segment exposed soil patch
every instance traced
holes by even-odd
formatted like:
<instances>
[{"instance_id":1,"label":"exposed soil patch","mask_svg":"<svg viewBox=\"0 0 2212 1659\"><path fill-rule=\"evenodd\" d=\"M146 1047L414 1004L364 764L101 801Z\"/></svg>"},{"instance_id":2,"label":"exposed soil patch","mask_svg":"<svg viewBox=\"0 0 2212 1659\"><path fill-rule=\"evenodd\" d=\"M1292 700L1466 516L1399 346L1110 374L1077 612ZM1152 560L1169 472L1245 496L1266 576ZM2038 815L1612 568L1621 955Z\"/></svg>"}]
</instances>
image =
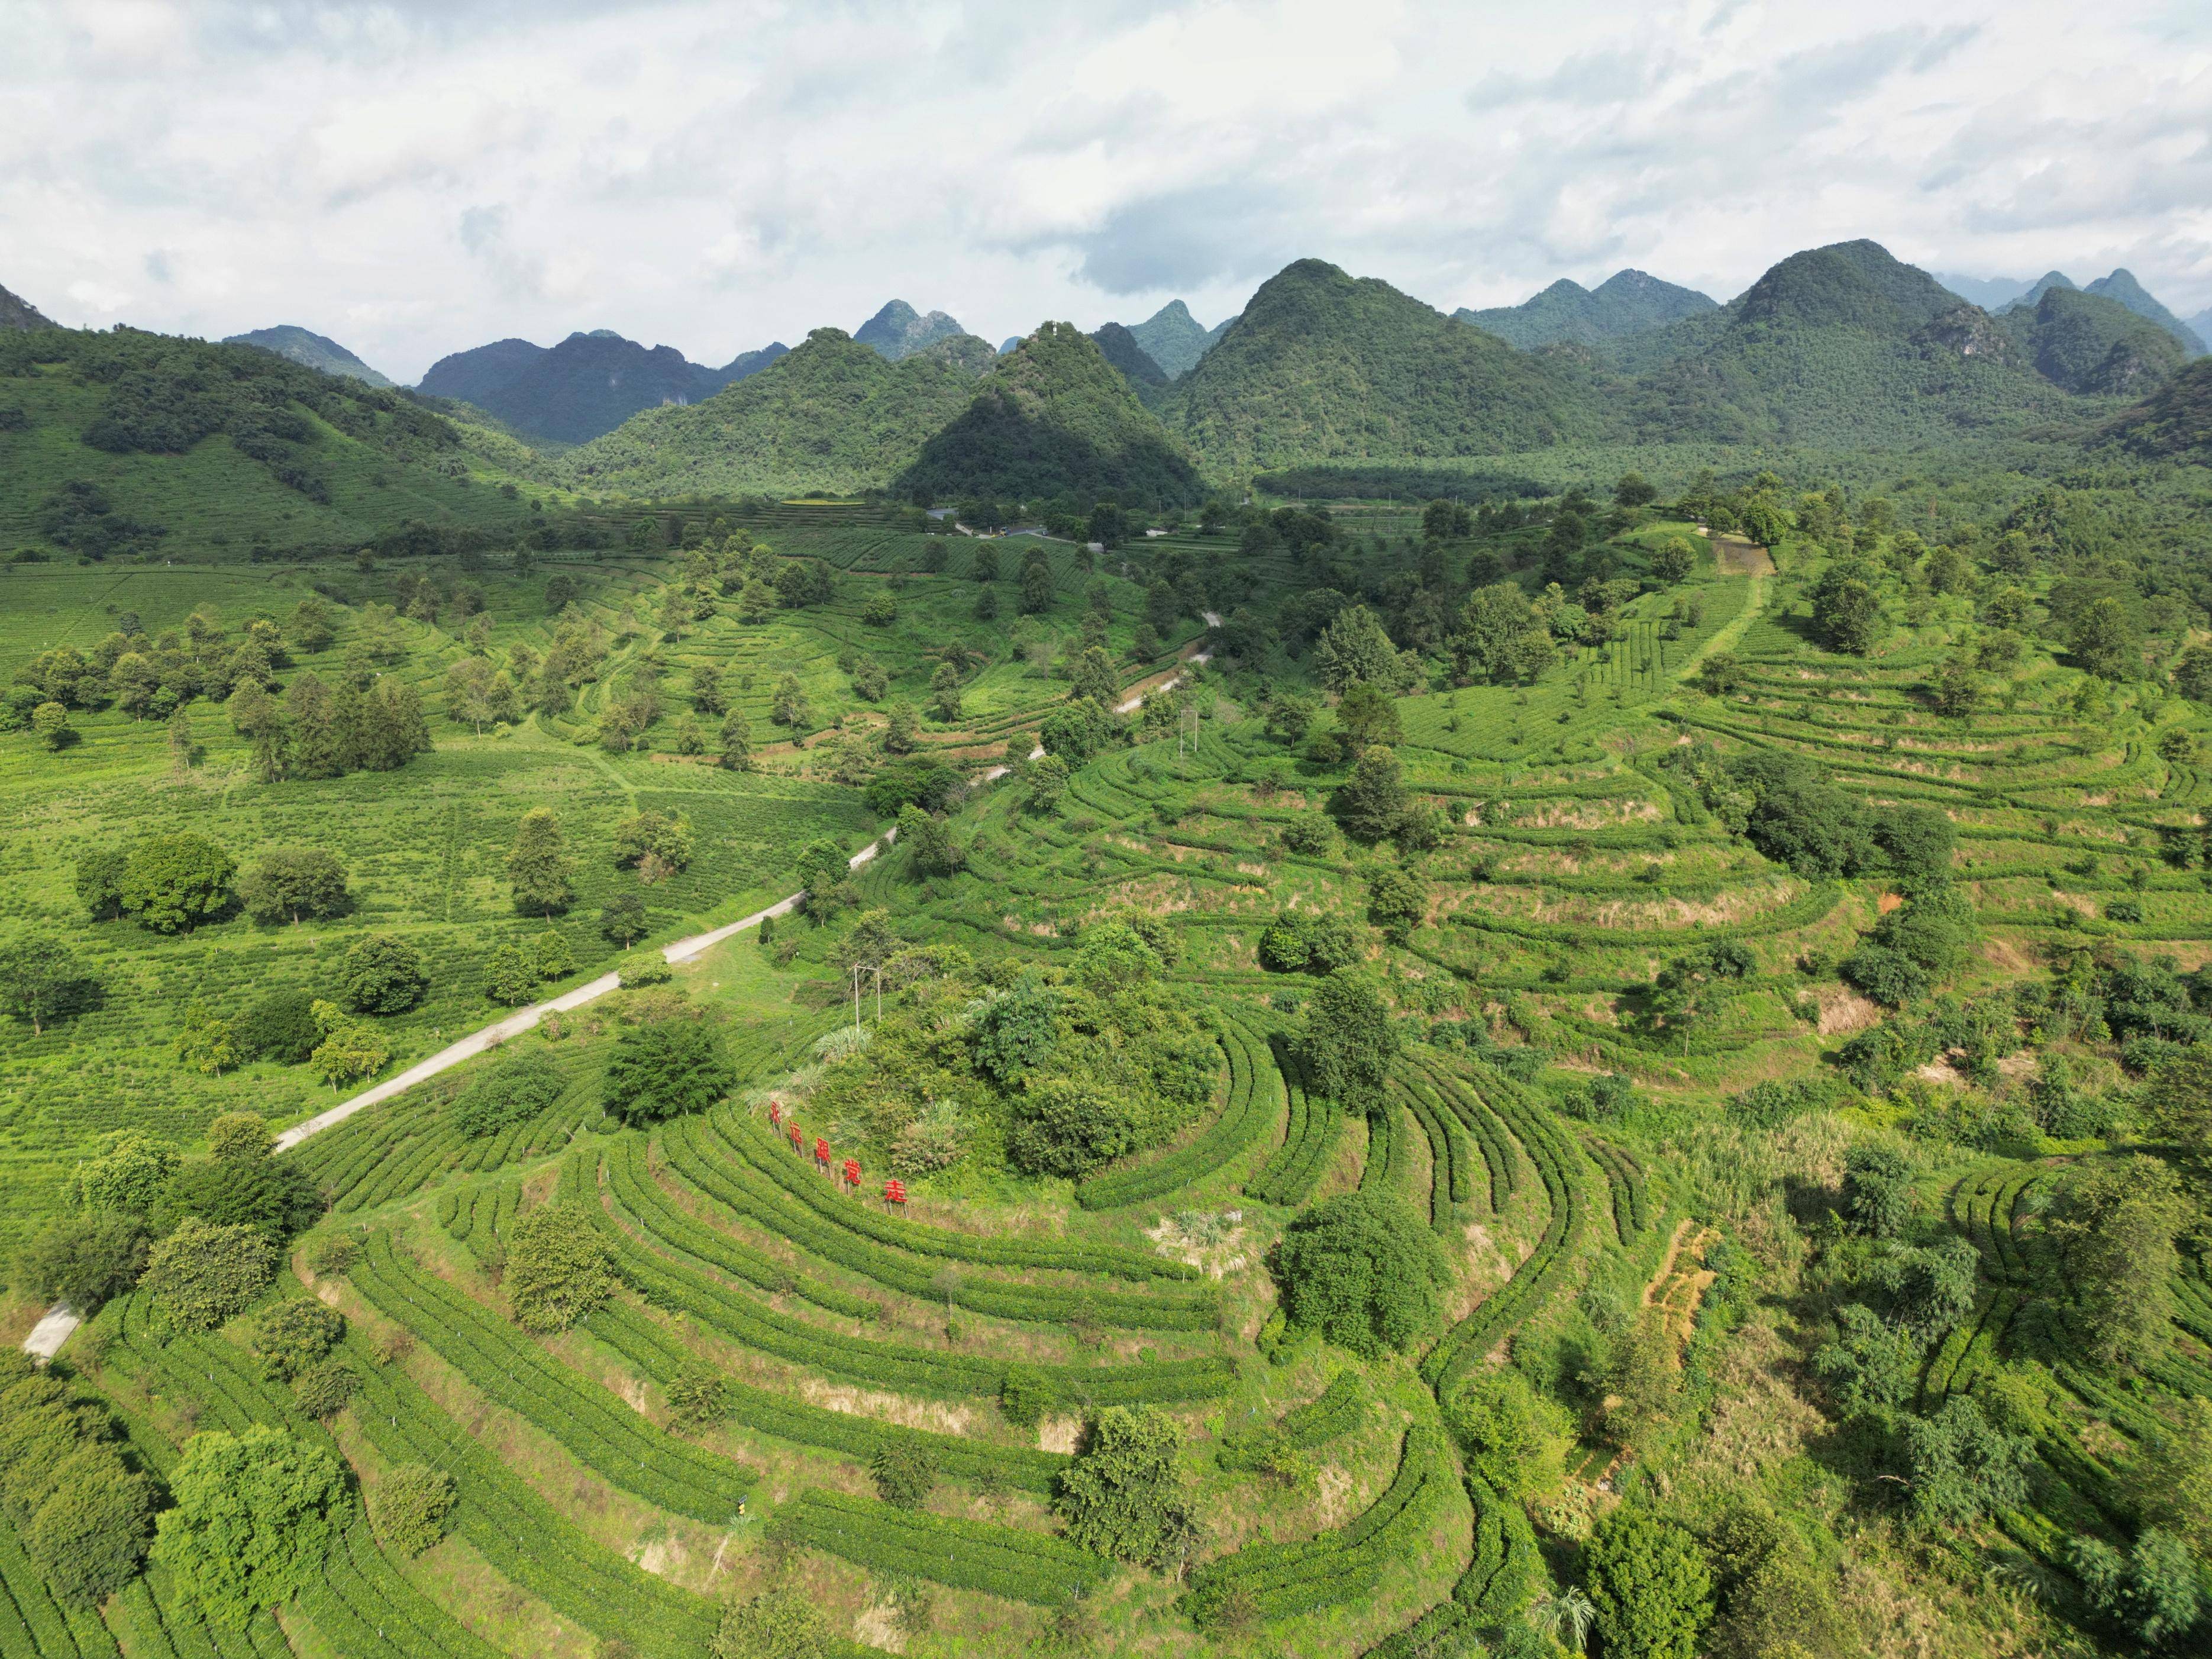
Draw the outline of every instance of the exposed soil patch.
<instances>
[{"instance_id":1,"label":"exposed soil patch","mask_svg":"<svg viewBox=\"0 0 2212 1659\"><path fill-rule=\"evenodd\" d=\"M1771 575L1776 574L1776 567L1769 550L1739 537L1723 535L1712 538L1717 568L1723 574Z\"/></svg>"}]
</instances>

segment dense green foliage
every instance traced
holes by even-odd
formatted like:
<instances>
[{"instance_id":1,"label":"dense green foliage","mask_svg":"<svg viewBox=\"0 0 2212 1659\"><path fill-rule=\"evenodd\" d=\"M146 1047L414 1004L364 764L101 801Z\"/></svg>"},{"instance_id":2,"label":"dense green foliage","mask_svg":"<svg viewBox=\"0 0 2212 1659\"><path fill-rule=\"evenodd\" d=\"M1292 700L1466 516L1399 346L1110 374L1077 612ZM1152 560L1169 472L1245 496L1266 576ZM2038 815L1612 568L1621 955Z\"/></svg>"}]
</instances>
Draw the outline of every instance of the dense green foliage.
<instances>
[{"instance_id":1,"label":"dense green foliage","mask_svg":"<svg viewBox=\"0 0 2212 1659\"><path fill-rule=\"evenodd\" d=\"M1276 1267L1289 1319L1367 1358L1415 1347L1434 1331L1441 1316L1442 1293L1449 1282L1449 1266L1435 1238L1406 1205L1394 1197L1355 1191L1328 1200L1294 1219L1285 1231Z\"/></svg>"},{"instance_id":2,"label":"dense green foliage","mask_svg":"<svg viewBox=\"0 0 2212 1659\"><path fill-rule=\"evenodd\" d=\"M257 1610L280 1605L313 1582L337 1536L349 1501L338 1461L328 1449L258 1424L238 1435L213 1431L194 1436L168 1480L175 1504L159 1516L155 1554L211 1622L242 1632Z\"/></svg>"},{"instance_id":3,"label":"dense green foliage","mask_svg":"<svg viewBox=\"0 0 2212 1659\"><path fill-rule=\"evenodd\" d=\"M1140 404L1128 383L1091 339L1071 325L1047 322L999 362L978 387L969 408L931 437L895 483L901 492L924 492L933 498L1073 496L1178 506L1195 502L1204 492L1196 471L1177 444Z\"/></svg>"}]
</instances>

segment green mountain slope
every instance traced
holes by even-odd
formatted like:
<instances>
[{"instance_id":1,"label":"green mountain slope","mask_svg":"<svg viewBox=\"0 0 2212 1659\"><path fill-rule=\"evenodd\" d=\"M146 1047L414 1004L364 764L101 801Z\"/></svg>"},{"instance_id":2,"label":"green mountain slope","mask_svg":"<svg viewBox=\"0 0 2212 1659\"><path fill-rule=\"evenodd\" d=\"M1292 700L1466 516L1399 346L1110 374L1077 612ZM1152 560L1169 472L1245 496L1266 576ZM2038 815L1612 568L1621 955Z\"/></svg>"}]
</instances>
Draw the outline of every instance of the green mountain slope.
<instances>
[{"instance_id":1,"label":"green mountain slope","mask_svg":"<svg viewBox=\"0 0 2212 1659\"><path fill-rule=\"evenodd\" d=\"M2088 395L2141 395L2170 377L2189 356L2186 347L2166 327L2095 291L2056 287L2048 289L2034 308L2009 311L2000 321L2021 344L2023 358L2046 379L2069 391Z\"/></svg>"},{"instance_id":2,"label":"green mountain slope","mask_svg":"<svg viewBox=\"0 0 2212 1659\"><path fill-rule=\"evenodd\" d=\"M20 330L42 329L56 326L50 319L27 301L3 288L0 288L0 329Z\"/></svg>"},{"instance_id":3,"label":"green mountain slope","mask_svg":"<svg viewBox=\"0 0 2212 1659\"><path fill-rule=\"evenodd\" d=\"M1143 322L1126 328L1138 346L1171 380L1194 369L1217 337L1194 319L1182 301L1176 298Z\"/></svg>"},{"instance_id":4,"label":"green mountain slope","mask_svg":"<svg viewBox=\"0 0 2212 1659\"><path fill-rule=\"evenodd\" d=\"M1188 504L1202 495L1203 485L1188 456L1145 408L1095 341L1069 324L1046 323L998 364L966 410L933 438L897 480L901 490L926 489L940 498L974 495L1019 498L1073 494L1080 497L1113 496L1130 504Z\"/></svg>"},{"instance_id":5,"label":"green mountain slope","mask_svg":"<svg viewBox=\"0 0 2212 1659\"><path fill-rule=\"evenodd\" d=\"M1121 374L1141 402L1150 408L1158 408L1170 381L1170 376L1144 350L1131 331L1121 324L1107 323L1089 336L1109 362Z\"/></svg>"},{"instance_id":6,"label":"green mountain slope","mask_svg":"<svg viewBox=\"0 0 2212 1659\"><path fill-rule=\"evenodd\" d=\"M1216 477L1313 462L1500 453L1594 434L1605 425L1585 380L1569 362L1523 354L1482 331L1468 327L1376 279L1356 279L1322 260L1297 261L1263 285L1221 343L1174 387L1163 415Z\"/></svg>"},{"instance_id":7,"label":"green mountain slope","mask_svg":"<svg viewBox=\"0 0 2212 1659\"><path fill-rule=\"evenodd\" d=\"M975 392L969 374L923 352L896 363L839 330L823 327L769 368L696 404L650 410L564 458L563 473L582 489L641 495L860 489L883 485L918 455L930 435L961 412Z\"/></svg>"},{"instance_id":8,"label":"green mountain slope","mask_svg":"<svg viewBox=\"0 0 2212 1659\"><path fill-rule=\"evenodd\" d=\"M0 333L0 546L91 557L140 551L192 559L243 559L261 548L277 554L349 550L411 520L443 528L519 525L520 505L489 486L512 478L466 431L398 392L302 367L266 350L141 333L47 329Z\"/></svg>"},{"instance_id":9,"label":"green mountain slope","mask_svg":"<svg viewBox=\"0 0 2212 1659\"><path fill-rule=\"evenodd\" d=\"M1638 434L1649 439L1881 446L1933 442L2076 413L2074 400L2018 357L2010 331L1869 240L1808 250L1783 260L1720 312L1616 343L1606 355L1617 368L1638 376L1625 405Z\"/></svg>"},{"instance_id":10,"label":"green mountain slope","mask_svg":"<svg viewBox=\"0 0 2212 1659\"><path fill-rule=\"evenodd\" d=\"M2117 301L2129 311L2159 325L2180 343L2191 356L2203 356L2208 345L2203 337L2145 289L2130 270L2119 267L2108 275L2087 285L2085 292Z\"/></svg>"},{"instance_id":11,"label":"green mountain slope","mask_svg":"<svg viewBox=\"0 0 2212 1659\"><path fill-rule=\"evenodd\" d=\"M2199 359L2179 370L2141 404L2124 413L2111 428L2130 448L2143 455L2176 458L2212 466L2212 359Z\"/></svg>"},{"instance_id":12,"label":"green mountain slope","mask_svg":"<svg viewBox=\"0 0 2212 1659\"><path fill-rule=\"evenodd\" d=\"M1482 329L1523 349L1563 342L1586 344L1648 331L1717 309L1717 302L1701 293L1664 282L1632 268L1617 272L1593 291L1563 278L1518 307L1455 311L1453 319Z\"/></svg>"},{"instance_id":13,"label":"green mountain slope","mask_svg":"<svg viewBox=\"0 0 2212 1659\"><path fill-rule=\"evenodd\" d=\"M284 325L227 337L222 343L247 345L274 353L307 368L326 374L346 375L375 387L388 387L395 384L342 345L298 325Z\"/></svg>"}]
</instances>

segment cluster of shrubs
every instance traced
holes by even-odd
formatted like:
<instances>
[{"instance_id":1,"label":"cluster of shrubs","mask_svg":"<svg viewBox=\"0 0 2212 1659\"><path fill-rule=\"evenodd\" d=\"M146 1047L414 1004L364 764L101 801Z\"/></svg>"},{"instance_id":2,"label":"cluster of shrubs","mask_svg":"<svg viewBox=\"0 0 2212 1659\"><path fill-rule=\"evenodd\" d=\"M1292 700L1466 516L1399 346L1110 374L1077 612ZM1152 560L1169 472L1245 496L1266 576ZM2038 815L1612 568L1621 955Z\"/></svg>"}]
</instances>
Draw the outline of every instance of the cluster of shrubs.
<instances>
[{"instance_id":1,"label":"cluster of shrubs","mask_svg":"<svg viewBox=\"0 0 2212 1659\"><path fill-rule=\"evenodd\" d=\"M1010 963L975 967L957 950L916 953L878 947L888 981L905 983L900 1007L886 1011L867 1042L825 1056L814 1090L813 1111L854 1127L872 1155L905 1174L921 1175L967 1158L1011 1164L1025 1172L1079 1179L1113 1160L1165 1141L1212 1098L1224 1061L1211 1018L1162 977L1179 947L1171 933L1151 918L1132 917L1086 926L1066 966L1024 969Z\"/></svg>"}]
</instances>

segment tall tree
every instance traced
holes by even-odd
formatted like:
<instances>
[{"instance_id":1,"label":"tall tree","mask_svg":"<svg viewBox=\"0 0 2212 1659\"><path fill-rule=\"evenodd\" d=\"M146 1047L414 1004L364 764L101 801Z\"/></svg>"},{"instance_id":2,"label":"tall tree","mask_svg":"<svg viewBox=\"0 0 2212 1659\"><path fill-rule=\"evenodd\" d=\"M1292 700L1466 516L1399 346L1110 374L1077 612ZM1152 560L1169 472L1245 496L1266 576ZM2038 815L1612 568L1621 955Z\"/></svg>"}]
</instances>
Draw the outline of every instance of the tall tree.
<instances>
[{"instance_id":1,"label":"tall tree","mask_svg":"<svg viewBox=\"0 0 2212 1659\"><path fill-rule=\"evenodd\" d=\"M550 808L536 807L526 811L520 821L507 862L514 902L518 910L550 916L568 907L573 899L570 871L559 822Z\"/></svg>"}]
</instances>

